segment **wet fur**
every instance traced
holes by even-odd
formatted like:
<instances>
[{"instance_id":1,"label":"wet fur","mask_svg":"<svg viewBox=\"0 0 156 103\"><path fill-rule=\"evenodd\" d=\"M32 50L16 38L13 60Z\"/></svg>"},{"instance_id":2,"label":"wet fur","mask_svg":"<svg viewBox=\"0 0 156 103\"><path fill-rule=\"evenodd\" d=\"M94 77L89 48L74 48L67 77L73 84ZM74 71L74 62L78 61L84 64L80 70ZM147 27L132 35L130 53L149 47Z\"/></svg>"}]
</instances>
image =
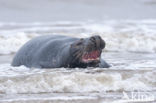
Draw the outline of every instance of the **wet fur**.
<instances>
[{"instance_id":1,"label":"wet fur","mask_svg":"<svg viewBox=\"0 0 156 103\"><path fill-rule=\"evenodd\" d=\"M106 68L110 66L103 60L100 60L100 63L96 64L92 63L88 64L84 64L78 61L79 57L81 57L83 51L78 49L73 52L76 52L71 54L71 46L76 43L80 41L80 39L79 38L75 38L66 36L46 35L48 36L43 36L37 37L29 41L22 47L20 49L16 54L12 62L12 66L17 66L24 65L28 67L45 68L55 68L64 67L68 67L72 68L79 67L85 68L89 66L92 67L97 67Z\"/></svg>"}]
</instances>

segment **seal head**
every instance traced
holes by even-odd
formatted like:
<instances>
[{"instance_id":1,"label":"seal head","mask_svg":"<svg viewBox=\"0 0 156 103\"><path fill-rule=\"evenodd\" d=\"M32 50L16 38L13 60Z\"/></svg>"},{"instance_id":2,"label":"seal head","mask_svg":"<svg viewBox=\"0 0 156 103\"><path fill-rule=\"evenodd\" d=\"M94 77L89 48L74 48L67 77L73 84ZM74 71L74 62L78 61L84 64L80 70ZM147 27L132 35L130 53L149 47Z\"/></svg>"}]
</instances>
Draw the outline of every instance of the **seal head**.
<instances>
[{"instance_id":1,"label":"seal head","mask_svg":"<svg viewBox=\"0 0 156 103\"><path fill-rule=\"evenodd\" d=\"M72 66L75 67L81 67L94 66L98 66L98 65L100 62L102 50L103 49L105 48L105 41L99 36L91 36L93 37L83 39L83 38L79 40L72 44L71 45L71 49L70 51L73 58L72 62L73 62Z\"/></svg>"}]
</instances>

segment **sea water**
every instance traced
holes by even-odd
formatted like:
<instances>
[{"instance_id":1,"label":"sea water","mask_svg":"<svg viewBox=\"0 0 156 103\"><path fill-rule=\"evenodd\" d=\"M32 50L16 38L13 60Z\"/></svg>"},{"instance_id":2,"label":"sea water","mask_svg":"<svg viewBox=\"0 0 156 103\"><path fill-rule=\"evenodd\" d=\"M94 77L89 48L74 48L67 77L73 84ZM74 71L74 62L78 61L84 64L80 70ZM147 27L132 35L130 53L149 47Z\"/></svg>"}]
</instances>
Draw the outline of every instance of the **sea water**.
<instances>
[{"instance_id":1,"label":"sea water","mask_svg":"<svg viewBox=\"0 0 156 103\"><path fill-rule=\"evenodd\" d=\"M143 102L153 103L156 102L156 20L115 20L103 21L73 22L69 21L51 22L20 23L0 23L0 103L32 103L36 102L43 103L49 103L53 102L60 103L83 103L87 102L96 103L119 103L138 102L142 101ZM65 68L54 68L48 69L28 68L24 66L16 67L12 67L10 64L12 60L14 55L18 50L21 46L29 40L33 38L42 35L63 35L81 38L85 38L94 35L100 35L104 39L106 43L106 47L102 53L102 58L112 66L109 68Z\"/></svg>"}]
</instances>

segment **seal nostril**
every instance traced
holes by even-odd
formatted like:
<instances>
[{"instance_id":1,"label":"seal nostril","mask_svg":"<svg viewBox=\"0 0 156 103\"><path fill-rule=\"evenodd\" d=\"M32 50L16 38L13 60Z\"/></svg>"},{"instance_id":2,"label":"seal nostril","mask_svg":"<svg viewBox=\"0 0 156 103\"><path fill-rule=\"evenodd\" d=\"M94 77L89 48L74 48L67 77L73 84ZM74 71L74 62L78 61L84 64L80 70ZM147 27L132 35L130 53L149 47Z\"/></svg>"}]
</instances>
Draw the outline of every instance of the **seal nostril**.
<instances>
[{"instance_id":1,"label":"seal nostril","mask_svg":"<svg viewBox=\"0 0 156 103\"><path fill-rule=\"evenodd\" d=\"M100 46L102 49L105 48L105 41L101 39Z\"/></svg>"},{"instance_id":2,"label":"seal nostril","mask_svg":"<svg viewBox=\"0 0 156 103\"><path fill-rule=\"evenodd\" d=\"M100 38L102 37L98 36L99 39L102 39Z\"/></svg>"},{"instance_id":3,"label":"seal nostril","mask_svg":"<svg viewBox=\"0 0 156 103\"><path fill-rule=\"evenodd\" d=\"M96 49L99 49L100 47L100 39L96 38L95 45L96 43Z\"/></svg>"}]
</instances>

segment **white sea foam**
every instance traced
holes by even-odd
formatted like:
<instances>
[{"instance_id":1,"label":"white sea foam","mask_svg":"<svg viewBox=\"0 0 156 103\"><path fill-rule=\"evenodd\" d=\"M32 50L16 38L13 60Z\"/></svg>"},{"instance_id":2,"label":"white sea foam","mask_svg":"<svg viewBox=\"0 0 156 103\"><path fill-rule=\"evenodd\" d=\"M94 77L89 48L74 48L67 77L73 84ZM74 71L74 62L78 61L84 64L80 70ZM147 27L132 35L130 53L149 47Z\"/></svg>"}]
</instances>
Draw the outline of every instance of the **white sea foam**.
<instances>
[{"instance_id":1,"label":"white sea foam","mask_svg":"<svg viewBox=\"0 0 156 103\"><path fill-rule=\"evenodd\" d=\"M97 34L102 36L104 40L106 40L107 45L106 49L109 51L122 51L139 52L156 52L156 33L155 28L156 30L156 25L155 20L151 20L147 21L148 20L140 21L132 21L128 20L126 21L110 21L99 24L94 24L86 26L86 28L92 32L93 32L94 35Z\"/></svg>"},{"instance_id":2,"label":"white sea foam","mask_svg":"<svg viewBox=\"0 0 156 103\"><path fill-rule=\"evenodd\" d=\"M78 93L87 93L92 94L96 93L100 95L106 93L121 93L124 91L128 92L135 91L152 92L156 91L156 64L156 41L156 20L142 20L136 21L132 20L122 21L113 21L106 21L98 23L92 22L76 22L78 23L70 22L42 23L27 23L23 24L13 23L8 24L4 23L0 23L0 53L4 57L0 59L4 64L0 64L0 94L7 95L14 95L14 97L10 97L10 99L7 97L1 98L0 102L18 102L37 101L41 102L43 100L51 101L56 100L65 100L69 101L69 99L73 100L82 99L87 99L91 97L88 94L86 98L83 96L79 98ZM12 67L8 62L12 60L12 56L5 56L2 54L9 54L14 53L26 42L34 37L49 34L54 35L59 34L76 37L88 37L92 35L100 35L106 42L106 48L102 54L102 58L103 58L113 67L109 68L89 68L83 69L79 68L71 69L67 68L47 69L28 68L24 66L16 67ZM37 98L43 93L45 93L48 95L51 93L63 93L64 98L60 96L51 98L50 96L41 97ZM72 98L65 95L64 93L75 93L76 97ZM16 93L23 93L28 97L19 96L18 95L16 99ZM28 96L32 93L39 95L37 96ZM118 51L116 52L106 52L108 51ZM4 63L2 59L10 59L8 60L4 60ZM133 52L140 52L138 53L131 53ZM98 97L97 95L94 97ZM144 53L149 52L151 53ZM114 97L117 98L117 96Z\"/></svg>"},{"instance_id":3,"label":"white sea foam","mask_svg":"<svg viewBox=\"0 0 156 103\"><path fill-rule=\"evenodd\" d=\"M135 72L137 73L126 71L122 72L122 70L117 72L109 72L109 70L102 70L97 68L93 69L84 69L86 70L80 69L72 70L68 70L64 68L56 69L30 69L23 66L19 67L12 67L8 64L6 64L0 66L0 93L47 93L51 92L55 93L59 92L63 93L74 92L79 92L77 93L84 92L97 93L109 91L131 91L135 90L148 91L156 90L155 85L155 71L149 71L151 70L144 72L145 71ZM126 84L131 84L129 85Z\"/></svg>"},{"instance_id":4,"label":"white sea foam","mask_svg":"<svg viewBox=\"0 0 156 103\"><path fill-rule=\"evenodd\" d=\"M1 23L0 38L0 54L8 54L16 52L23 44L32 38L36 36L48 34L60 34L69 36L80 37L88 37L92 35L101 35L102 37L106 42L106 51L119 51L140 52L156 52L156 20L140 20L136 21L132 20L122 21L108 20L110 21L104 21L99 23L91 22L75 22L77 23L72 22L44 23L39 23L23 24L13 23L9 24Z\"/></svg>"}]
</instances>

